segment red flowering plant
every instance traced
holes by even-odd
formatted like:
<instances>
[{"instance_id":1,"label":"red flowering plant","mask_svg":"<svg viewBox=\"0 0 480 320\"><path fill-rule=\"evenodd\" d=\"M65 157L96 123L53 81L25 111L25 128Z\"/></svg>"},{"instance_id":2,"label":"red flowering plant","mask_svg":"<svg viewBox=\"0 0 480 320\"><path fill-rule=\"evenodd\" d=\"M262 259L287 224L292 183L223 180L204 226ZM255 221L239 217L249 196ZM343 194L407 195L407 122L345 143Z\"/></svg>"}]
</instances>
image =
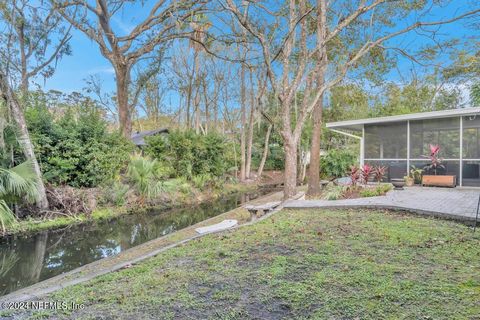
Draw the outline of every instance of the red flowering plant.
<instances>
[{"instance_id":1,"label":"red flowering plant","mask_svg":"<svg viewBox=\"0 0 480 320\"><path fill-rule=\"evenodd\" d=\"M349 177L351 181L351 184L353 187L357 186L358 182L361 180L362 176L362 172L360 168L356 166L351 166L350 171Z\"/></svg>"},{"instance_id":2,"label":"red flowering plant","mask_svg":"<svg viewBox=\"0 0 480 320\"><path fill-rule=\"evenodd\" d=\"M430 144L430 153L431 154L422 156L430 160L430 164L426 165L423 169L429 172L433 171L436 176L437 174L437 169L442 168L440 169L444 169L445 167L442 163L443 159L439 157L440 147L439 145L434 145Z\"/></svg>"},{"instance_id":3,"label":"red flowering plant","mask_svg":"<svg viewBox=\"0 0 480 320\"><path fill-rule=\"evenodd\" d=\"M376 183L381 183L386 175L387 171L387 167L385 166L376 166L373 168L373 172L374 180L378 182Z\"/></svg>"},{"instance_id":4,"label":"red flowering plant","mask_svg":"<svg viewBox=\"0 0 480 320\"><path fill-rule=\"evenodd\" d=\"M361 171L361 179L364 184L367 184L370 176L372 175L373 171L373 167L367 164L366 164L362 166Z\"/></svg>"}]
</instances>

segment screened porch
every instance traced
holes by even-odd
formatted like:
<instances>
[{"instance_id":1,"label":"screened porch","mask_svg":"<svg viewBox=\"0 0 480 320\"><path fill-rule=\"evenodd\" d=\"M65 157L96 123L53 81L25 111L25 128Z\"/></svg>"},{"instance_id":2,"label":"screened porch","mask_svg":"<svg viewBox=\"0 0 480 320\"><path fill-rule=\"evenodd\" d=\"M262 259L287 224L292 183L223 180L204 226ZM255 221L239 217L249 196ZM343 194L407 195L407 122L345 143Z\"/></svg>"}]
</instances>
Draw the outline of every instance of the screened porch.
<instances>
[{"instance_id":1,"label":"screened porch","mask_svg":"<svg viewBox=\"0 0 480 320\"><path fill-rule=\"evenodd\" d=\"M404 178L412 167L423 169L430 163L426 156L430 155L430 144L439 145L441 149L439 154L442 159L444 168L438 168L436 175L455 175L459 186L467 186L480 187L480 108L459 109L412 114L397 116L327 123L327 128L339 133L347 135L360 140L360 164L380 165L388 167L388 179Z\"/></svg>"}]
</instances>

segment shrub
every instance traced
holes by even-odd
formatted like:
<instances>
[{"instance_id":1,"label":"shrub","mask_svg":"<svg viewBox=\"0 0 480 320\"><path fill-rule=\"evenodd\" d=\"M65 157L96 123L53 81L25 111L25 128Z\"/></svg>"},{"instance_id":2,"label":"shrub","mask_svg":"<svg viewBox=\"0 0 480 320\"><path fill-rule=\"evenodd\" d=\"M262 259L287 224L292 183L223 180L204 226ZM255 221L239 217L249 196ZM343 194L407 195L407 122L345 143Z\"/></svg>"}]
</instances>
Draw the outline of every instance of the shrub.
<instances>
[{"instance_id":1,"label":"shrub","mask_svg":"<svg viewBox=\"0 0 480 320\"><path fill-rule=\"evenodd\" d=\"M321 173L328 177L334 178L343 177L349 173L351 167L355 164L356 160L356 156L351 151L343 150L330 150L325 156L321 157L320 163Z\"/></svg>"},{"instance_id":2,"label":"shrub","mask_svg":"<svg viewBox=\"0 0 480 320\"><path fill-rule=\"evenodd\" d=\"M75 111L68 110L56 120L46 107L29 108L26 114L28 123L35 149L45 180L54 185L66 184L75 187L94 187L109 181L119 174L120 170L127 164L129 155L133 149L132 144L117 133L112 133L107 130L107 124L98 109L87 107Z\"/></svg>"},{"instance_id":3,"label":"shrub","mask_svg":"<svg viewBox=\"0 0 480 320\"><path fill-rule=\"evenodd\" d=\"M324 191L322 195L322 198L326 200L337 200L343 198L344 194L348 187L348 186L331 185L329 184Z\"/></svg>"},{"instance_id":4,"label":"shrub","mask_svg":"<svg viewBox=\"0 0 480 320\"><path fill-rule=\"evenodd\" d=\"M127 173L127 177L139 195L148 199L151 199L158 195L163 189L162 183L159 179L160 177L158 173L158 161L139 156L132 156L129 163Z\"/></svg>"},{"instance_id":5,"label":"shrub","mask_svg":"<svg viewBox=\"0 0 480 320\"><path fill-rule=\"evenodd\" d=\"M393 188L391 184L380 184L382 185L378 185L374 188L363 188L359 193L361 197L372 197L384 195Z\"/></svg>"},{"instance_id":6,"label":"shrub","mask_svg":"<svg viewBox=\"0 0 480 320\"><path fill-rule=\"evenodd\" d=\"M146 138L147 144L145 151L146 154L158 160L162 165L171 169L170 175L173 177L184 177L191 181L196 176L205 174L215 178L224 175L233 164L233 149L229 143L221 135L214 133L210 133L206 135L199 135L190 130L188 131L176 131L172 132L166 137L159 135Z\"/></svg>"},{"instance_id":7,"label":"shrub","mask_svg":"<svg viewBox=\"0 0 480 320\"><path fill-rule=\"evenodd\" d=\"M202 189L209 183L213 180L211 176L208 174L201 174L193 177L192 180L194 186L199 189Z\"/></svg>"},{"instance_id":8,"label":"shrub","mask_svg":"<svg viewBox=\"0 0 480 320\"><path fill-rule=\"evenodd\" d=\"M127 201L126 200L127 194L130 189L128 185L122 183L117 181L118 182L113 183L109 188L104 190L104 201L108 203L114 204L116 206L121 206L125 205Z\"/></svg>"},{"instance_id":9,"label":"shrub","mask_svg":"<svg viewBox=\"0 0 480 320\"><path fill-rule=\"evenodd\" d=\"M374 179L377 183L381 183L386 175L388 168L385 166L375 166L373 170L373 173Z\"/></svg>"},{"instance_id":10,"label":"shrub","mask_svg":"<svg viewBox=\"0 0 480 320\"><path fill-rule=\"evenodd\" d=\"M184 194L190 194L192 190L192 189L191 185L187 182L185 178L176 178L174 179L170 179L164 182L163 185L164 189L168 192L172 192L179 191Z\"/></svg>"}]
</instances>

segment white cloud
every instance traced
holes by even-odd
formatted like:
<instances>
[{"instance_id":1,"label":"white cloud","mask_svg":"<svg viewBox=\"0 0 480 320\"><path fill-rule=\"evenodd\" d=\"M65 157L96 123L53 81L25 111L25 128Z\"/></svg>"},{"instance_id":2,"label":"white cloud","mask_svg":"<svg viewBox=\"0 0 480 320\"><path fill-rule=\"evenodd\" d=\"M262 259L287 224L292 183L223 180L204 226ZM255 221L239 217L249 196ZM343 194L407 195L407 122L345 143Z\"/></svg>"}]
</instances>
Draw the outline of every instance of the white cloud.
<instances>
[{"instance_id":1,"label":"white cloud","mask_svg":"<svg viewBox=\"0 0 480 320\"><path fill-rule=\"evenodd\" d=\"M114 68L110 66L105 66L101 67L97 67L87 70L87 74L91 75L98 74L114 74L115 72Z\"/></svg>"},{"instance_id":2,"label":"white cloud","mask_svg":"<svg viewBox=\"0 0 480 320\"><path fill-rule=\"evenodd\" d=\"M125 33L128 34L130 34L133 30L135 26L131 24L126 23L120 19L116 17L112 17L113 22Z\"/></svg>"}]
</instances>

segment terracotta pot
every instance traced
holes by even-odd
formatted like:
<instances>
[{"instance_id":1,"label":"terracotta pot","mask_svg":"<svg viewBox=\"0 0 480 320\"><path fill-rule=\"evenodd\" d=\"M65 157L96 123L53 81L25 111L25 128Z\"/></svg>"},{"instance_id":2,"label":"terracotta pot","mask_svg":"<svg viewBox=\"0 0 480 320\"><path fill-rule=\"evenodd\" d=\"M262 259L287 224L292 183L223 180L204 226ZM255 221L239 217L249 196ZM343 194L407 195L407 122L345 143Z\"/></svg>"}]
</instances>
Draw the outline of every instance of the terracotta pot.
<instances>
[{"instance_id":1,"label":"terracotta pot","mask_svg":"<svg viewBox=\"0 0 480 320\"><path fill-rule=\"evenodd\" d=\"M456 185L456 176L454 175L423 175L422 178L422 185L427 186L438 186L451 187L455 187Z\"/></svg>"},{"instance_id":2,"label":"terracotta pot","mask_svg":"<svg viewBox=\"0 0 480 320\"><path fill-rule=\"evenodd\" d=\"M403 179L391 179L391 183L392 183L396 191L397 190L403 190L403 188L405 185L405 180Z\"/></svg>"}]
</instances>

